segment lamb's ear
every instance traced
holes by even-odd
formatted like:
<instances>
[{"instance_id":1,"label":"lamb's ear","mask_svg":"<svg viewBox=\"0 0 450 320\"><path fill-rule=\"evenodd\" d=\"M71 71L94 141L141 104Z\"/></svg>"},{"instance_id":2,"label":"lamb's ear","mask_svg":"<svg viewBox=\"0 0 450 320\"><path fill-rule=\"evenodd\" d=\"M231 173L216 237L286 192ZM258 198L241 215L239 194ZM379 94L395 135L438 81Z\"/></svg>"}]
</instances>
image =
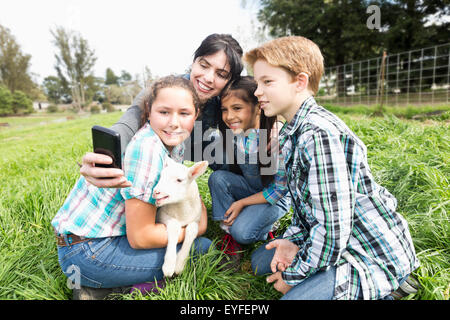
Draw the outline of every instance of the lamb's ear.
<instances>
[{"instance_id":1,"label":"lamb's ear","mask_svg":"<svg viewBox=\"0 0 450 320\"><path fill-rule=\"evenodd\" d=\"M195 163L192 167L189 168L188 173L189 178L195 179L201 175L205 172L208 166L208 161L203 161Z\"/></svg>"}]
</instances>

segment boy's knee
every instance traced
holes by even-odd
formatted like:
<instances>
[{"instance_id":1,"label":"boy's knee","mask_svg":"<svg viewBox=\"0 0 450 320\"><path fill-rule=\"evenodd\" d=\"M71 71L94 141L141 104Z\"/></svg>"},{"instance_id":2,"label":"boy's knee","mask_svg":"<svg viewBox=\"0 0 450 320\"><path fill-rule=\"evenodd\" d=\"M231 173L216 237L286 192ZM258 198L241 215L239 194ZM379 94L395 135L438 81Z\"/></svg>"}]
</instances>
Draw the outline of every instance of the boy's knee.
<instances>
[{"instance_id":1,"label":"boy's knee","mask_svg":"<svg viewBox=\"0 0 450 320\"><path fill-rule=\"evenodd\" d=\"M271 269L270 268L270 264L272 260L275 253L275 249L273 249L267 250L265 247L267 243L262 245L253 252L251 258L251 264L252 270L255 275L259 276L272 273Z\"/></svg>"},{"instance_id":2,"label":"boy's knee","mask_svg":"<svg viewBox=\"0 0 450 320\"><path fill-rule=\"evenodd\" d=\"M254 275L259 276L267 274L267 265L266 267L267 262L258 255L257 252L254 252L251 257L251 265L252 271Z\"/></svg>"},{"instance_id":3,"label":"boy's knee","mask_svg":"<svg viewBox=\"0 0 450 320\"><path fill-rule=\"evenodd\" d=\"M218 187L222 187L226 186L226 171L218 170L216 171L215 171L209 176L208 183L210 190L214 188L215 189Z\"/></svg>"}]
</instances>

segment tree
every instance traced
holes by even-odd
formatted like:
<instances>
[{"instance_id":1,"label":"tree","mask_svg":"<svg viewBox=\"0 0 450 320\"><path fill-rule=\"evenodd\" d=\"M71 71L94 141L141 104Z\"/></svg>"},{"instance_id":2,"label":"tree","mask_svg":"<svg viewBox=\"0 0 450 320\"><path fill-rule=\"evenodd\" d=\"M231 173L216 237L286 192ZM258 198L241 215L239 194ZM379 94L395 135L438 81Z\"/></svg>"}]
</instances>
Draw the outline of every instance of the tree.
<instances>
[{"instance_id":1,"label":"tree","mask_svg":"<svg viewBox=\"0 0 450 320\"><path fill-rule=\"evenodd\" d=\"M108 68L106 70L105 85L111 85L113 84L118 85L119 83L118 84L119 77L115 75L112 69Z\"/></svg>"},{"instance_id":2,"label":"tree","mask_svg":"<svg viewBox=\"0 0 450 320\"><path fill-rule=\"evenodd\" d=\"M86 99L89 101L96 101L103 102L104 94L102 91L102 89L104 85L104 79L100 77L96 77L92 75L91 75L86 78L85 86L86 94Z\"/></svg>"},{"instance_id":3,"label":"tree","mask_svg":"<svg viewBox=\"0 0 450 320\"><path fill-rule=\"evenodd\" d=\"M382 9L384 19L388 29L385 33L385 38L384 42L385 46L389 52L400 52L443 44L449 42L450 36L450 8L448 0L398 0L385 3Z\"/></svg>"},{"instance_id":4,"label":"tree","mask_svg":"<svg viewBox=\"0 0 450 320\"><path fill-rule=\"evenodd\" d=\"M121 75L118 80L120 86L122 86L127 83L133 80L131 74L124 70L122 70L121 73Z\"/></svg>"},{"instance_id":5,"label":"tree","mask_svg":"<svg viewBox=\"0 0 450 320\"><path fill-rule=\"evenodd\" d=\"M61 79L55 76L49 76L45 78L43 82L43 86L44 92L50 102L57 104L63 102L64 98L64 96L70 95L70 89L66 87L66 89L63 85Z\"/></svg>"},{"instance_id":6,"label":"tree","mask_svg":"<svg viewBox=\"0 0 450 320\"><path fill-rule=\"evenodd\" d=\"M0 84L2 84L12 92L16 90L21 90L28 94L30 94L36 86L32 80L29 71L31 55L22 53L19 45L8 29L0 25Z\"/></svg>"},{"instance_id":7,"label":"tree","mask_svg":"<svg viewBox=\"0 0 450 320\"><path fill-rule=\"evenodd\" d=\"M450 22L435 23L449 14L448 0L380 0L376 1L354 0L260 0L261 8L257 18L267 26L272 36L299 35L307 37L316 43L320 47L324 57L326 66L336 66L381 55L385 49L389 54L448 42L450 35ZM367 12L368 4L379 6L381 14L380 28L369 28L367 23L370 16ZM338 95L345 94L343 71L338 71Z\"/></svg>"},{"instance_id":8,"label":"tree","mask_svg":"<svg viewBox=\"0 0 450 320\"><path fill-rule=\"evenodd\" d=\"M271 36L300 35L312 40L320 47L325 59L326 65L331 66L338 65L361 59L379 53L380 34L379 30L370 30L365 23L369 15L366 13L367 5L365 0L304 0L300 1L294 0L261 0L262 7L257 16L269 29Z\"/></svg>"},{"instance_id":9,"label":"tree","mask_svg":"<svg viewBox=\"0 0 450 320\"><path fill-rule=\"evenodd\" d=\"M87 40L83 39L80 34L66 30L60 26L55 29L50 31L54 38L54 44L57 49L57 53L55 54L56 62L55 68L63 86L69 87L71 91L73 100L76 108L82 108L86 102L85 92L86 94L86 86L89 76L91 76L96 59L94 51L89 48Z\"/></svg>"}]
</instances>

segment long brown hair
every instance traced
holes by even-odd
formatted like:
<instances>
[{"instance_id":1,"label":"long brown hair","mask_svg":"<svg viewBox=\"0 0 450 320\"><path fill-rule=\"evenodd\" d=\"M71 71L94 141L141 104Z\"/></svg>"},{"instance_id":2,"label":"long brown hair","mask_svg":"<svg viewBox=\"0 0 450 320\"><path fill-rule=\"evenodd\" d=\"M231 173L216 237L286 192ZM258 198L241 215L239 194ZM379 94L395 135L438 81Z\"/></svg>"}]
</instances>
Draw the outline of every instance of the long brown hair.
<instances>
[{"instance_id":1,"label":"long brown hair","mask_svg":"<svg viewBox=\"0 0 450 320\"><path fill-rule=\"evenodd\" d=\"M234 95L238 98L250 104L255 108L259 108L259 103L257 98L254 94L257 88L257 84L253 77L249 76L242 76L231 82L225 87L221 94L221 99L230 94ZM258 164L260 171L262 167L267 167L271 164L261 164L260 159L259 150L267 150L269 157L271 154L271 148L267 148L270 141L270 137L272 137L272 130L277 116L269 117L265 116L264 112L261 112L259 122L259 129L267 130L267 134L266 145L258 148ZM274 176L273 174L269 175L261 175L263 185L266 186L273 180ZM236 158L233 154L234 163L230 165L230 171L241 174L240 169L236 162ZM222 137L226 138L226 129L229 129L222 120L219 124L219 129L222 133ZM226 146L226 145L233 142L225 140L224 151L228 152L235 149ZM260 136L260 144L261 142L261 134Z\"/></svg>"}]
</instances>

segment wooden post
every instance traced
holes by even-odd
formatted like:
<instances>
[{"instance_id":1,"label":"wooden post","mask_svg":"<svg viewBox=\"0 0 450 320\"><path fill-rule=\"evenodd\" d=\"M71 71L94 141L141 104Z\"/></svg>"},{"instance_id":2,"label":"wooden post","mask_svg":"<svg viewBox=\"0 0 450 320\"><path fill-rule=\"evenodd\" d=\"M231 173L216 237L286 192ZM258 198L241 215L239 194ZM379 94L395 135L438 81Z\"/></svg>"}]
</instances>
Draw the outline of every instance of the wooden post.
<instances>
[{"instance_id":1,"label":"wooden post","mask_svg":"<svg viewBox=\"0 0 450 320\"><path fill-rule=\"evenodd\" d=\"M383 99L384 87L385 70L385 66L386 56L387 56L386 51L383 51L383 57L382 57L380 82L379 95L379 105L378 112L376 113L382 114Z\"/></svg>"}]
</instances>

